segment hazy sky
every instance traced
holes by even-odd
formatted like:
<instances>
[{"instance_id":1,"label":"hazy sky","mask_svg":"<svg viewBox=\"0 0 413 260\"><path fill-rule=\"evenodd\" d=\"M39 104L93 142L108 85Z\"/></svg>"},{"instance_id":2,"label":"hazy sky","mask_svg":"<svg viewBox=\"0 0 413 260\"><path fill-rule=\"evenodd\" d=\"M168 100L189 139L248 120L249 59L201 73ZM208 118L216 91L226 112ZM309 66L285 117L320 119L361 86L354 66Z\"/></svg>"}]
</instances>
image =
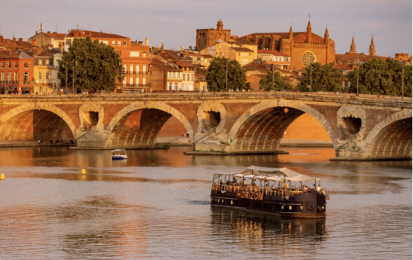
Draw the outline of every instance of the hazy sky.
<instances>
[{"instance_id":1,"label":"hazy sky","mask_svg":"<svg viewBox=\"0 0 413 260\"><path fill-rule=\"evenodd\" d=\"M25 40L34 35L39 23L44 22L44 31L55 31L57 25L57 31L63 33L77 25L81 28L114 33L143 41L148 36L151 45L160 45L162 41L169 48L179 49L182 44L186 47L195 45L196 29L215 28L219 17L224 23L224 29L231 29L233 35L243 36L255 32L288 32L291 22L295 32L305 31L310 13L313 32L323 37L327 23L331 40L336 40L336 53L344 53L349 50L353 33L358 52L368 52L372 34L374 38L377 55L394 57L395 52L412 52L412 0L406 0L297 0L282 1L272 0L258 0L254 1L236 0L115 0L73 0L67 1L53 0L16 0L12 1L0 0L0 19L1 33L6 38L21 37Z\"/></svg>"}]
</instances>

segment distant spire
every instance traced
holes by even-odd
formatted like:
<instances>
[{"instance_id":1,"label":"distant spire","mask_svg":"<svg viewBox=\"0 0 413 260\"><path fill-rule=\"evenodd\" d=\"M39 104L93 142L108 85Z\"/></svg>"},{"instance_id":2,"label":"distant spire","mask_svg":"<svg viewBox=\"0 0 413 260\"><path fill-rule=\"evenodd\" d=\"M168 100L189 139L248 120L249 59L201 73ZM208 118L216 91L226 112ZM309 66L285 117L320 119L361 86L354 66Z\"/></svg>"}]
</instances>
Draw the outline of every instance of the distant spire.
<instances>
[{"instance_id":1,"label":"distant spire","mask_svg":"<svg viewBox=\"0 0 413 260\"><path fill-rule=\"evenodd\" d=\"M306 31L307 37L307 42L310 43L311 43L311 38L312 32L311 32L312 30L310 20L308 22L307 29L307 33Z\"/></svg>"},{"instance_id":2,"label":"distant spire","mask_svg":"<svg viewBox=\"0 0 413 260\"><path fill-rule=\"evenodd\" d=\"M310 20L308 21L307 30L311 30L312 29L311 25Z\"/></svg>"},{"instance_id":3,"label":"distant spire","mask_svg":"<svg viewBox=\"0 0 413 260\"><path fill-rule=\"evenodd\" d=\"M371 56L375 56L376 54L376 52L374 43L373 34L372 36L371 43L369 49L369 55Z\"/></svg>"},{"instance_id":4,"label":"distant spire","mask_svg":"<svg viewBox=\"0 0 413 260\"><path fill-rule=\"evenodd\" d=\"M352 42L350 48L350 53L357 53L357 52L354 39L354 35L353 34Z\"/></svg>"}]
</instances>

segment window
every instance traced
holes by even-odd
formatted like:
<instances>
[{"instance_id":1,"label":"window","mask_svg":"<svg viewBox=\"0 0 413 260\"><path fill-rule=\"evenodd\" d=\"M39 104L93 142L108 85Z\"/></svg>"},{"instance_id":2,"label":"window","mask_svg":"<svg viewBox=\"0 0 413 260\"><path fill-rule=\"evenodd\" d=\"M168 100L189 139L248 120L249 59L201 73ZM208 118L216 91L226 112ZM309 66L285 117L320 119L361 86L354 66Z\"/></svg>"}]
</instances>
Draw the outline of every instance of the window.
<instances>
[{"instance_id":1,"label":"window","mask_svg":"<svg viewBox=\"0 0 413 260\"><path fill-rule=\"evenodd\" d=\"M146 52L143 52L143 57L146 57Z\"/></svg>"},{"instance_id":2,"label":"window","mask_svg":"<svg viewBox=\"0 0 413 260\"><path fill-rule=\"evenodd\" d=\"M1 80L3 83L4 79L4 72L2 72L1 75Z\"/></svg>"},{"instance_id":3,"label":"window","mask_svg":"<svg viewBox=\"0 0 413 260\"><path fill-rule=\"evenodd\" d=\"M66 39L66 45L69 46L71 45L71 39Z\"/></svg>"},{"instance_id":4,"label":"window","mask_svg":"<svg viewBox=\"0 0 413 260\"><path fill-rule=\"evenodd\" d=\"M251 53L249 53L249 56L251 56Z\"/></svg>"},{"instance_id":5,"label":"window","mask_svg":"<svg viewBox=\"0 0 413 260\"><path fill-rule=\"evenodd\" d=\"M146 65L143 65L143 71L145 75L147 71L146 70Z\"/></svg>"},{"instance_id":6,"label":"window","mask_svg":"<svg viewBox=\"0 0 413 260\"><path fill-rule=\"evenodd\" d=\"M46 66L47 65L49 65L49 61L50 62L47 58L45 61Z\"/></svg>"},{"instance_id":7,"label":"window","mask_svg":"<svg viewBox=\"0 0 413 260\"><path fill-rule=\"evenodd\" d=\"M130 66L130 72L133 72L133 67L134 67L132 63Z\"/></svg>"},{"instance_id":8,"label":"window","mask_svg":"<svg viewBox=\"0 0 413 260\"><path fill-rule=\"evenodd\" d=\"M50 79L50 75L49 72L46 72L46 80L49 80Z\"/></svg>"},{"instance_id":9,"label":"window","mask_svg":"<svg viewBox=\"0 0 413 260\"><path fill-rule=\"evenodd\" d=\"M30 73L26 72L24 74L24 81L26 84L29 80L29 74Z\"/></svg>"},{"instance_id":10,"label":"window","mask_svg":"<svg viewBox=\"0 0 413 260\"><path fill-rule=\"evenodd\" d=\"M139 51L131 51L130 53L130 57L139 57Z\"/></svg>"},{"instance_id":11,"label":"window","mask_svg":"<svg viewBox=\"0 0 413 260\"><path fill-rule=\"evenodd\" d=\"M139 77L136 77L136 79L135 84L138 85L139 85Z\"/></svg>"},{"instance_id":12,"label":"window","mask_svg":"<svg viewBox=\"0 0 413 260\"><path fill-rule=\"evenodd\" d=\"M15 62L15 68L18 68L18 62Z\"/></svg>"},{"instance_id":13,"label":"window","mask_svg":"<svg viewBox=\"0 0 413 260\"><path fill-rule=\"evenodd\" d=\"M43 63L43 62L40 58L38 61L38 65L42 65Z\"/></svg>"},{"instance_id":14,"label":"window","mask_svg":"<svg viewBox=\"0 0 413 260\"><path fill-rule=\"evenodd\" d=\"M8 64L8 68L12 68L12 62L9 62Z\"/></svg>"},{"instance_id":15,"label":"window","mask_svg":"<svg viewBox=\"0 0 413 260\"><path fill-rule=\"evenodd\" d=\"M121 46L121 41L118 41L118 46Z\"/></svg>"},{"instance_id":16,"label":"window","mask_svg":"<svg viewBox=\"0 0 413 260\"><path fill-rule=\"evenodd\" d=\"M1 68L4 69L4 62L1 63Z\"/></svg>"},{"instance_id":17,"label":"window","mask_svg":"<svg viewBox=\"0 0 413 260\"><path fill-rule=\"evenodd\" d=\"M38 79L41 80L42 78L42 72L39 72L39 74Z\"/></svg>"},{"instance_id":18,"label":"window","mask_svg":"<svg viewBox=\"0 0 413 260\"><path fill-rule=\"evenodd\" d=\"M186 74L183 74L183 81L186 81ZM186 85L185 84L185 86L186 86Z\"/></svg>"},{"instance_id":19,"label":"window","mask_svg":"<svg viewBox=\"0 0 413 260\"><path fill-rule=\"evenodd\" d=\"M146 83L146 79L145 76L142 80L142 83L145 87Z\"/></svg>"},{"instance_id":20,"label":"window","mask_svg":"<svg viewBox=\"0 0 413 260\"><path fill-rule=\"evenodd\" d=\"M112 41L112 46L115 46L116 45L116 41Z\"/></svg>"},{"instance_id":21,"label":"window","mask_svg":"<svg viewBox=\"0 0 413 260\"><path fill-rule=\"evenodd\" d=\"M11 83L11 72L8 72L7 75L7 79L8 83Z\"/></svg>"},{"instance_id":22,"label":"window","mask_svg":"<svg viewBox=\"0 0 413 260\"><path fill-rule=\"evenodd\" d=\"M139 65L136 65L136 71L138 74L140 67L139 69Z\"/></svg>"},{"instance_id":23,"label":"window","mask_svg":"<svg viewBox=\"0 0 413 260\"><path fill-rule=\"evenodd\" d=\"M241 53L238 53L238 56L241 56Z\"/></svg>"},{"instance_id":24,"label":"window","mask_svg":"<svg viewBox=\"0 0 413 260\"><path fill-rule=\"evenodd\" d=\"M127 41L123 41L123 46L127 46Z\"/></svg>"},{"instance_id":25,"label":"window","mask_svg":"<svg viewBox=\"0 0 413 260\"><path fill-rule=\"evenodd\" d=\"M130 77L130 85L133 85L133 77Z\"/></svg>"},{"instance_id":26,"label":"window","mask_svg":"<svg viewBox=\"0 0 413 260\"><path fill-rule=\"evenodd\" d=\"M29 64L26 62L25 64L24 62L24 67L25 69L29 68Z\"/></svg>"},{"instance_id":27,"label":"window","mask_svg":"<svg viewBox=\"0 0 413 260\"><path fill-rule=\"evenodd\" d=\"M18 80L18 72L14 72L14 81L17 82Z\"/></svg>"}]
</instances>

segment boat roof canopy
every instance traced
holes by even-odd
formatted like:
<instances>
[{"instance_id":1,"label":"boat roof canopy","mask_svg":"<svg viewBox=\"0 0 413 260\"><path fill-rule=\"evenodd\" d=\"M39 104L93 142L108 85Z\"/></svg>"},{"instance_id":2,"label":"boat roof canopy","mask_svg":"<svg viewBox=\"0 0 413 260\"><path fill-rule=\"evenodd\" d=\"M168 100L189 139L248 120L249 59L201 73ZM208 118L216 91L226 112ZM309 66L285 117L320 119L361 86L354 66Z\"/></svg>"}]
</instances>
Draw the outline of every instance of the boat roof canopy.
<instances>
[{"instance_id":1,"label":"boat roof canopy","mask_svg":"<svg viewBox=\"0 0 413 260\"><path fill-rule=\"evenodd\" d=\"M255 179L277 181L283 180L285 179L290 181L294 181L301 182L319 180L319 179L306 175L301 174L287 168L273 168L254 166L250 166L239 172L235 173L216 173L222 175L233 175L234 177L241 178L246 179L244 178Z\"/></svg>"}]
</instances>

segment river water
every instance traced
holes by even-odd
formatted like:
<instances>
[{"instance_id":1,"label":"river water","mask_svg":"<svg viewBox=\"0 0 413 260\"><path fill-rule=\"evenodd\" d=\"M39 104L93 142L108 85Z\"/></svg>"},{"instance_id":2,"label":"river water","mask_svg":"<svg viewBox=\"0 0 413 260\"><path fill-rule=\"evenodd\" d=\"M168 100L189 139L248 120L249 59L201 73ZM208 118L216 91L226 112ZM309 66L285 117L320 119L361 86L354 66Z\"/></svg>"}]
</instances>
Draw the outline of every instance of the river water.
<instances>
[{"instance_id":1,"label":"river water","mask_svg":"<svg viewBox=\"0 0 413 260\"><path fill-rule=\"evenodd\" d=\"M167 150L140 150L128 151L129 160L123 161L110 161L110 151L74 151L61 148L0 148L0 172L6 174L6 179L0 182L0 259L111 259L137 258L170 259L261 259L265 258L302 259L411 259L412 251L412 162L331 162L327 159L335 156L332 148L288 148L290 155L210 156L186 156L182 153L189 148L171 148ZM287 167L300 172L321 178L321 186L330 190L330 199L327 203L327 218L323 220L293 220L276 217L260 216L220 209L211 208L209 195L213 173L238 171L244 167L251 165L274 167ZM80 174L82 167L88 171L84 177Z\"/></svg>"}]
</instances>

